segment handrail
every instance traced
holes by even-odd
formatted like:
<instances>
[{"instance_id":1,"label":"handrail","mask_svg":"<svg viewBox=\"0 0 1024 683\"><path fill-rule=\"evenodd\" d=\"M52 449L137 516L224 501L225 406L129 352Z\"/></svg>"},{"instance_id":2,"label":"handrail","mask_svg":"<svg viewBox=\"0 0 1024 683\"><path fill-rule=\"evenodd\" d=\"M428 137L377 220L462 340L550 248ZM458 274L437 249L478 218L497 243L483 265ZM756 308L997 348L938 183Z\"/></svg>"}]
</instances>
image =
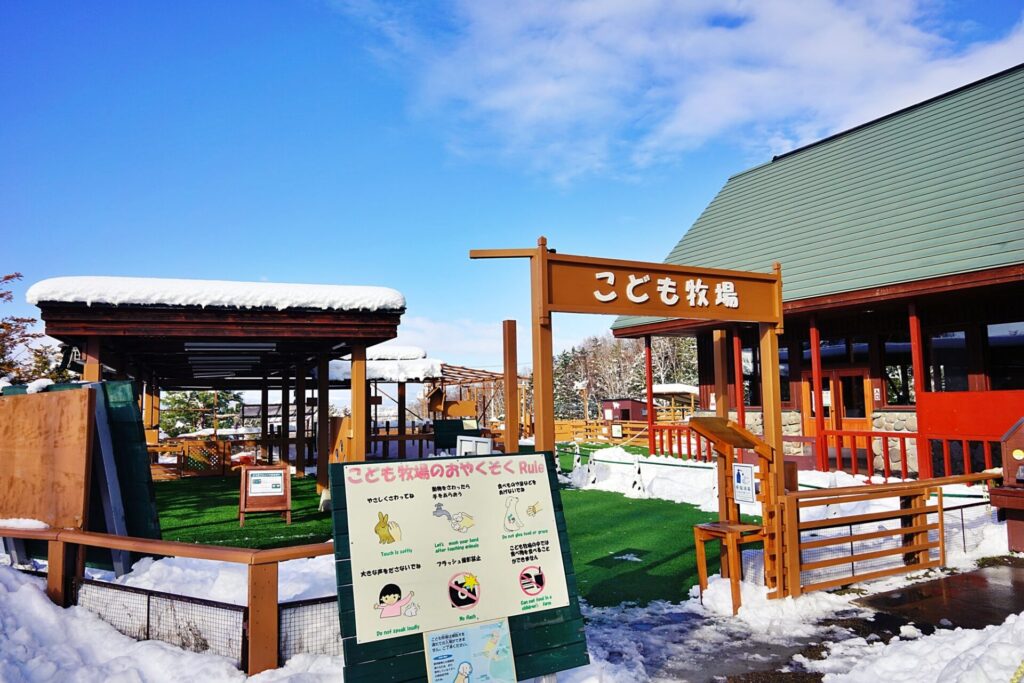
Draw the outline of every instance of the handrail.
<instances>
[{"instance_id":1,"label":"handrail","mask_svg":"<svg viewBox=\"0 0 1024 683\"><path fill-rule=\"evenodd\" d=\"M923 487L927 488L958 484L969 484L1003 478L1002 472L989 471L980 473L959 475L928 479L870 485L871 492L876 493L892 492L894 496L905 491L912 491ZM851 496L865 493L865 485L787 492L786 497L799 499L818 498L834 498L846 495Z\"/></svg>"}]
</instances>

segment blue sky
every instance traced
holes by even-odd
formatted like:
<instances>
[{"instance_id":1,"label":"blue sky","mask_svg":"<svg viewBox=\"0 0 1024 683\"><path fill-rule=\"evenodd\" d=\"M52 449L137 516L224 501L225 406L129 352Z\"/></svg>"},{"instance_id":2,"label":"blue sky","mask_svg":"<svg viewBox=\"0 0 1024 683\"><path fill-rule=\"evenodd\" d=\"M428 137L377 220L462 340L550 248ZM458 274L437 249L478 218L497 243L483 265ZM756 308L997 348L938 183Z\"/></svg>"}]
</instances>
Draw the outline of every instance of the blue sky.
<instances>
[{"instance_id":1,"label":"blue sky","mask_svg":"<svg viewBox=\"0 0 1024 683\"><path fill-rule=\"evenodd\" d=\"M280 2L64 3L6 1L0 9L0 272L20 271L26 276L8 313L36 313L22 298L29 283L73 273L388 285L403 291L409 301L401 337L450 362L494 367L500 363L500 320L517 317L524 338L528 322L527 272L524 262L469 262L470 248L531 246L542 233L559 251L660 261L730 175L784 151L1024 61L1023 3L880 0L873 2L666 2L661 1L384 3L369 0ZM556 320L557 343L562 347L605 329L611 319L560 315Z\"/></svg>"}]
</instances>

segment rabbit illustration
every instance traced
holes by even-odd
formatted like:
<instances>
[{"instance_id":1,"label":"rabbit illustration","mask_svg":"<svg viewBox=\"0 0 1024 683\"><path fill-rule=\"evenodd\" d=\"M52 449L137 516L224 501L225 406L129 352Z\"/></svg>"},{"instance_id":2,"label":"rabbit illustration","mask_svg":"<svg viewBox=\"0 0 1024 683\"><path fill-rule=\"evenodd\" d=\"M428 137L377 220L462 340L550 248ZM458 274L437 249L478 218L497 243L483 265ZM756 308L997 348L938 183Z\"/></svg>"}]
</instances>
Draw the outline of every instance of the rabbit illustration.
<instances>
[{"instance_id":1,"label":"rabbit illustration","mask_svg":"<svg viewBox=\"0 0 1024 683\"><path fill-rule=\"evenodd\" d=\"M378 511L379 520L373 530L378 536L380 544L390 544L396 541L392 531L397 528L397 523L393 522L389 524L388 515Z\"/></svg>"},{"instance_id":2,"label":"rabbit illustration","mask_svg":"<svg viewBox=\"0 0 1024 683\"><path fill-rule=\"evenodd\" d=\"M518 501L518 497L512 495L506 502L506 511L504 519L504 527L507 532L516 532L524 526L519 517L517 509Z\"/></svg>"}]
</instances>

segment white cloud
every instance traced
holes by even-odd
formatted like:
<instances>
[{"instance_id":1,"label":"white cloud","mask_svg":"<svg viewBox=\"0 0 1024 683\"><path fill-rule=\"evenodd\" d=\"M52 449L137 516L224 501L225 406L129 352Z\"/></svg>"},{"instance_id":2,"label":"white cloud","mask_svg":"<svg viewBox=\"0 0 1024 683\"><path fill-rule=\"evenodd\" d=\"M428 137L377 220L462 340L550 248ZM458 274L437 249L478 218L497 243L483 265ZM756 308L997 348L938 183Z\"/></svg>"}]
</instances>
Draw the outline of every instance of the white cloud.
<instances>
[{"instance_id":1,"label":"white cloud","mask_svg":"<svg viewBox=\"0 0 1024 683\"><path fill-rule=\"evenodd\" d=\"M962 26L945 21L936 0L879 0L855 2L836 0L687 0L581 0L562 2L543 0L458 0L433 17L409 14L399 4L354 0L340 6L376 29L390 47L389 58L399 59L418 87L420 106L449 123L450 147L464 154L502 154L524 161L562 181L593 173L626 174L671 160L710 141L725 139L765 155L782 151L920 101L1018 63L1024 53L1024 24L1020 23L992 42L959 43L950 36L962 34Z\"/></svg>"}]
</instances>

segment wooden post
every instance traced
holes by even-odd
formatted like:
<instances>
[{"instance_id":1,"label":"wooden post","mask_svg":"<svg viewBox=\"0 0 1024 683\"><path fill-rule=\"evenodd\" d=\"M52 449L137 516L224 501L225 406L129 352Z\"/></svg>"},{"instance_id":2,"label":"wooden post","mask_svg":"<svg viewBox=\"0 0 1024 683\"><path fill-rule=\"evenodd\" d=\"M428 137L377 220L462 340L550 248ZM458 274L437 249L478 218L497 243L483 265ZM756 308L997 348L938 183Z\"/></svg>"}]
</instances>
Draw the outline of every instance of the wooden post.
<instances>
[{"instance_id":1,"label":"wooden post","mask_svg":"<svg viewBox=\"0 0 1024 683\"><path fill-rule=\"evenodd\" d=\"M317 493L321 493L329 487L329 461L331 438L329 406L329 356L325 353L320 353L317 360Z\"/></svg>"},{"instance_id":2,"label":"wooden post","mask_svg":"<svg viewBox=\"0 0 1024 683\"><path fill-rule=\"evenodd\" d=\"M737 416L736 422L742 427L746 429L745 414L745 397L743 376L742 353L742 343L738 326L733 331L733 356L735 383L734 391Z\"/></svg>"},{"instance_id":3,"label":"wooden post","mask_svg":"<svg viewBox=\"0 0 1024 683\"><path fill-rule=\"evenodd\" d=\"M296 365L295 390L296 422L296 455L295 459L296 471L296 476L301 478L305 476L306 456L306 376L308 372L308 366L305 359L299 359Z\"/></svg>"},{"instance_id":4,"label":"wooden post","mask_svg":"<svg viewBox=\"0 0 1024 683\"><path fill-rule=\"evenodd\" d=\"M645 335L644 340L645 362L646 396L647 414L648 443L649 455L655 455L655 422L653 392L653 371L652 348L652 340L650 335Z\"/></svg>"},{"instance_id":5,"label":"wooden post","mask_svg":"<svg viewBox=\"0 0 1024 683\"><path fill-rule=\"evenodd\" d=\"M778 333L774 324L762 322L759 326L763 431L763 439L771 450L763 480L766 490L763 496L763 524L765 531L764 551L765 555L765 576L767 587L775 589L777 597L784 595L784 579L787 559L782 552L783 524L778 500L785 490L784 459L781 413L781 397L778 348Z\"/></svg>"},{"instance_id":6,"label":"wooden post","mask_svg":"<svg viewBox=\"0 0 1024 683\"><path fill-rule=\"evenodd\" d=\"M926 386L925 378L926 372L924 357L923 339L920 319L917 314L915 304L910 304L908 308L908 317L911 347L913 374L913 381L915 396L915 404L919 406ZM923 479L932 478L934 474L930 449L927 440L918 436L916 440L917 456L919 477ZM919 419L918 428L920 434L921 424Z\"/></svg>"},{"instance_id":7,"label":"wooden post","mask_svg":"<svg viewBox=\"0 0 1024 683\"><path fill-rule=\"evenodd\" d=\"M260 450L261 456L269 462L269 446L268 442L269 430L268 414L269 406L269 378L264 376L261 393L260 434Z\"/></svg>"},{"instance_id":8,"label":"wooden post","mask_svg":"<svg viewBox=\"0 0 1024 683\"><path fill-rule=\"evenodd\" d=\"M729 401L727 387L727 347L726 332L720 329L716 329L712 331L713 341L714 371L714 393L716 404L716 416L728 418L729 406Z\"/></svg>"},{"instance_id":9,"label":"wooden post","mask_svg":"<svg viewBox=\"0 0 1024 683\"><path fill-rule=\"evenodd\" d=\"M518 381L517 344L516 320L503 320L503 358L505 419L504 444L506 453L519 453L519 424L520 423Z\"/></svg>"},{"instance_id":10,"label":"wooden post","mask_svg":"<svg viewBox=\"0 0 1024 683\"><path fill-rule=\"evenodd\" d=\"M287 367L282 370L281 379L281 399L280 403L281 411L281 429L279 435L280 461L284 464L290 464L289 442L290 432L290 407L289 392L290 388L289 383L289 370Z\"/></svg>"},{"instance_id":11,"label":"wooden post","mask_svg":"<svg viewBox=\"0 0 1024 683\"><path fill-rule=\"evenodd\" d=\"M84 364L82 379L85 382L98 382L102 380L101 337L91 336L86 338L82 353Z\"/></svg>"},{"instance_id":12,"label":"wooden post","mask_svg":"<svg viewBox=\"0 0 1024 683\"><path fill-rule=\"evenodd\" d=\"M48 541L47 558L48 564L46 593L53 603L61 607L68 607L73 604L74 596L74 588L81 575L79 568L83 565L79 560L80 547L57 540Z\"/></svg>"},{"instance_id":13,"label":"wooden post","mask_svg":"<svg viewBox=\"0 0 1024 683\"><path fill-rule=\"evenodd\" d=\"M539 237L537 253L531 260L532 330L533 356L533 390L535 447L537 451L555 451L553 388L553 357L551 316L546 312L546 303L549 299L549 288L547 259L548 253L546 237Z\"/></svg>"},{"instance_id":14,"label":"wooden post","mask_svg":"<svg viewBox=\"0 0 1024 683\"><path fill-rule=\"evenodd\" d=\"M351 435L350 442L351 446L350 461L364 462L367 451L367 394L366 367L366 346L361 344L356 344L352 346L351 359Z\"/></svg>"},{"instance_id":15,"label":"wooden post","mask_svg":"<svg viewBox=\"0 0 1024 683\"><path fill-rule=\"evenodd\" d=\"M824 406L820 334L817 324L816 317L812 315L809 322L810 330L810 351L812 366L812 399L814 403L815 419L815 440L817 452L817 464L820 471L829 471L828 452L828 442L824 433L825 429Z\"/></svg>"},{"instance_id":16,"label":"wooden post","mask_svg":"<svg viewBox=\"0 0 1024 683\"><path fill-rule=\"evenodd\" d=\"M397 403L398 419L397 428L399 440L398 443L398 455L399 459L405 459L407 456L407 446L405 438L407 431L407 409L406 382L399 382L397 389Z\"/></svg>"},{"instance_id":17,"label":"wooden post","mask_svg":"<svg viewBox=\"0 0 1024 683\"><path fill-rule=\"evenodd\" d=\"M278 666L279 629L278 624L278 565L276 562L248 565L248 650L247 673L253 675Z\"/></svg>"}]
</instances>

